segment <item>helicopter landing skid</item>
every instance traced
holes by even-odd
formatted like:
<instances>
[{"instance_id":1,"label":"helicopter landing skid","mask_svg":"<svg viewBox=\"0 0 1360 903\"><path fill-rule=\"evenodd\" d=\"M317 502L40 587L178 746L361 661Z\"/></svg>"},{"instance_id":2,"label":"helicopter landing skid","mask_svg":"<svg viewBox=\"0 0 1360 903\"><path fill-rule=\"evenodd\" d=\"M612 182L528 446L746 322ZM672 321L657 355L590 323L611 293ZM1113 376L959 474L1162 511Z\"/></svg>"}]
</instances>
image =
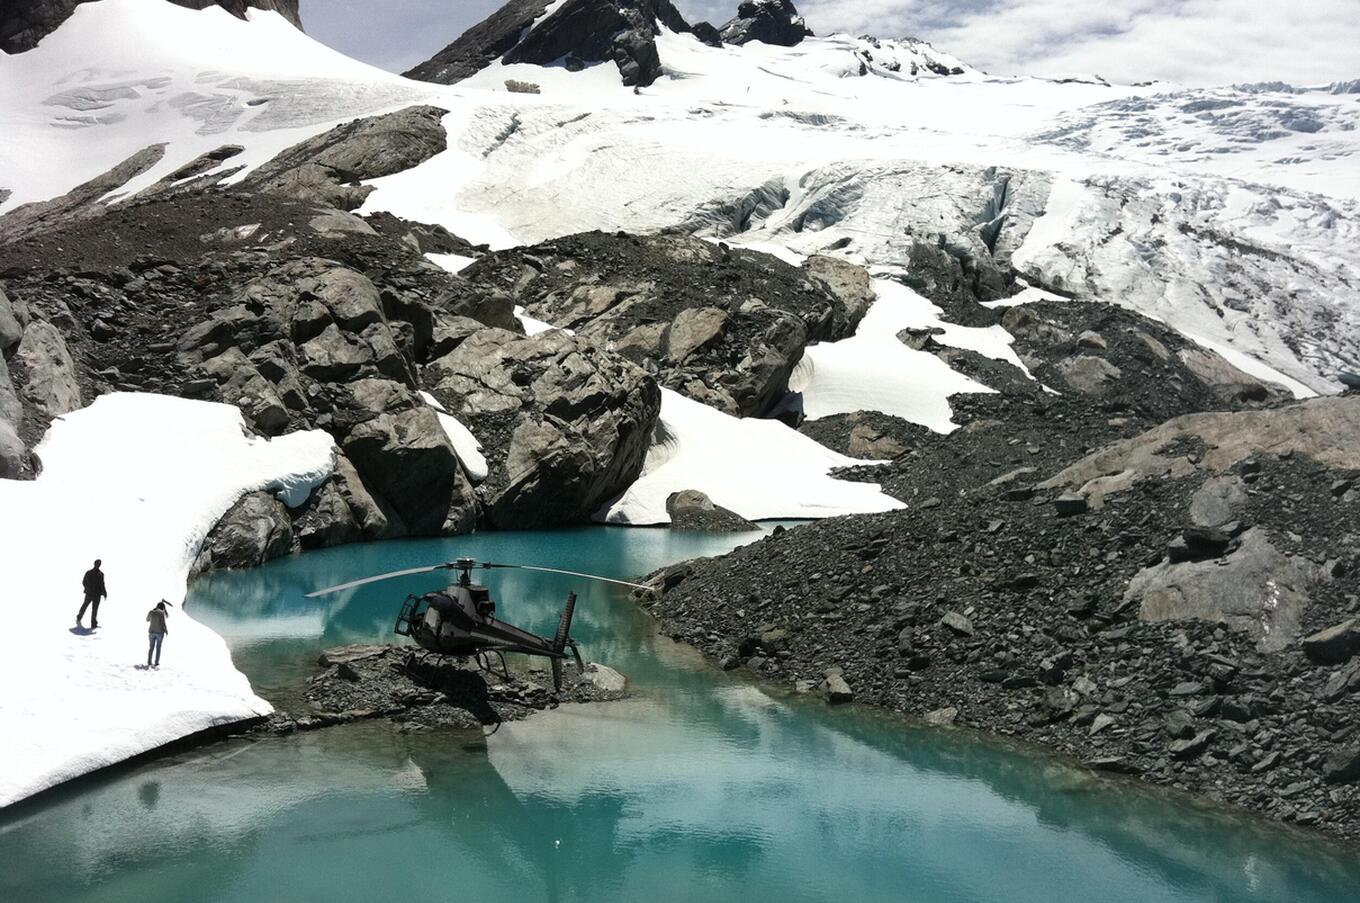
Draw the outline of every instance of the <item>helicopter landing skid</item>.
<instances>
[{"instance_id":1,"label":"helicopter landing skid","mask_svg":"<svg viewBox=\"0 0 1360 903\"><path fill-rule=\"evenodd\" d=\"M513 679L508 671L508 665L501 650L489 650L479 651L474 655L474 660L481 671L490 675L502 678L508 682ZM499 661L500 668L498 672L489 657L492 652Z\"/></svg>"}]
</instances>

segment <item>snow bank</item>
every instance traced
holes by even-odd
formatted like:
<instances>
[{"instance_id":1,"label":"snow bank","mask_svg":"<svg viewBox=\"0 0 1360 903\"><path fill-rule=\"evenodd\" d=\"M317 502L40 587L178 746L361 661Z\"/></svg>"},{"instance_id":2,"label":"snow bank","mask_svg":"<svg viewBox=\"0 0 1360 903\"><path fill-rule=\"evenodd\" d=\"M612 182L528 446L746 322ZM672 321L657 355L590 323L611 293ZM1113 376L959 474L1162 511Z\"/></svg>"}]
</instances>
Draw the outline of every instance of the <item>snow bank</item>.
<instances>
[{"instance_id":1,"label":"snow bank","mask_svg":"<svg viewBox=\"0 0 1360 903\"><path fill-rule=\"evenodd\" d=\"M146 394L112 394L55 422L36 450L44 469L34 482L0 480L0 548L4 551L0 681L0 807L57 784L216 725L269 713L270 709L233 665L225 642L178 607L184 597L189 568L206 533L242 493L267 488L295 505L332 472L333 441L321 430L266 440L247 435L240 412L231 406ZM72 631L82 598L81 576L96 558L103 559L109 595L100 610L100 629L92 634ZM142 671L147 645L145 613L162 597L174 603L159 671Z\"/></svg>"},{"instance_id":2,"label":"snow bank","mask_svg":"<svg viewBox=\"0 0 1360 903\"><path fill-rule=\"evenodd\" d=\"M955 428L948 396L960 393L989 393L993 390L957 372L933 354L908 348L896 336L907 328L934 328L944 330L934 338L942 344L967 349L1010 363L1029 375L1011 346L1014 338L1001 327L966 327L941 320L942 310L909 288L888 278L877 278L873 283L877 298L852 338L810 346L790 378L790 391L802 393L805 414L810 420L859 411L880 411L946 434Z\"/></svg>"},{"instance_id":3,"label":"snow bank","mask_svg":"<svg viewBox=\"0 0 1360 903\"><path fill-rule=\"evenodd\" d=\"M465 425L455 417L430 393L421 390L420 395L435 410L441 424L468 476L474 482L480 482L486 478L489 472L487 462L482 451L482 445Z\"/></svg>"},{"instance_id":4,"label":"snow bank","mask_svg":"<svg viewBox=\"0 0 1360 903\"><path fill-rule=\"evenodd\" d=\"M835 453L777 421L735 418L664 388L658 433L660 439L648 452L642 475L620 499L596 516L607 523L641 525L670 523L665 504L670 493L693 488L706 493L714 503L751 520L817 518L847 514L880 512L906 507L880 491L879 485L838 480L827 475L832 468L870 463Z\"/></svg>"}]
</instances>

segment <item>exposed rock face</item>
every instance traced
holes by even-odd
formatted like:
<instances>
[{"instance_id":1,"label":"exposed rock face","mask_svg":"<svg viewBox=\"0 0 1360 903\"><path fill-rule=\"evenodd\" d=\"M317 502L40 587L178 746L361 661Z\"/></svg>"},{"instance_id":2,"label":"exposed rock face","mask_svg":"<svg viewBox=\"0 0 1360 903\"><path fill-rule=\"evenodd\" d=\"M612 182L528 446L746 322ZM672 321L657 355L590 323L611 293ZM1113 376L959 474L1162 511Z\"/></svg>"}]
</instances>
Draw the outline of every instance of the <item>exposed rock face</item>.
<instances>
[{"instance_id":1,"label":"exposed rock face","mask_svg":"<svg viewBox=\"0 0 1360 903\"><path fill-rule=\"evenodd\" d=\"M782 46L794 46L813 34L806 26L791 0L744 0L738 7L737 15L718 29L724 43L740 45L753 41Z\"/></svg>"},{"instance_id":2,"label":"exposed rock face","mask_svg":"<svg viewBox=\"0 0 1360 903\"><path fill-rule=\"evenodd\" d=\"M548 4L534 0L530 2L512 2L467 32L434 57L406 72L407 77L449 84L467 77L499 57L507 63L554 64L560 61L569 69L578 69L592 63L615 62L625 85L648 86L661 74L661 64L655 42L659 24L681 33L691 29L669 0L568 0L539 22Z\"/></svg>"},{"instance_id":3,"label":"exposed rock face","mask_svg":"<svg viewBox=\"0 0 1360 903\"><path fill-rule=\"evenodd\" d=\"M757 531L759 527L734 512L716 505L705 493L697 490L684 490L673 494L667 499L666 510L671 519L670 529L715 532L738 532Z\"/></svg>"},{"instance_id":4,"label":"exposed rock face","mask_svg":"<svg viewBox=\"0 0 1360 903\"><path fill-rule=\"evenodd\" d=\"M0 478L14 479L21 475L26 455L26 448L19 436L19 429L23 419L23 406L14 388L4 356L0 353Z\"/></svg>"},{"instance_id":5,"label":"exposed rock face","mask_svg":"<svg viewBox=\"0 0 1360 903\"><path fill-rule=\"evenodd\" d=\"M665 386L738 417L764 415L786 393L788 378L809 343L851 335L862 309L849 264L836 268L834 291L822 277L764 254L720 247L698 239L674 235L636 236L591 232L486 256L460 274L489 294L512 292L530 315L568 329L643 366ZM829 275L831 266L817 271Z\"/></svg>"},{"instance_id":6,"label":"exposed rock face","mask_svg":"<svg viewBox=\"0 0 1360 903\"><path fill-rule=\"evenodd\" d=\"M289 196L345 210L357 209L373 189L360 181L393 174L413 167L446 149L448 139L440 120L448 111L432 106L413 106L386 115L355 120L303 141L286 150L253 172L245 182L250 189Z\"/></svg>"},{"instance_id":7,"label":"exposed rock face","mask_svg":"<svg viewBox=\"0 0 1360 903\"><path fill-rule=\"evenodd\" d=\"M444 84L452 84L471 76L512 49L519 41L526 31L547 9L550 0L511 0L482 21L473 26L430 59L403 73L408 78Z\"/></svg>"},{"instance_id":8,"label":"exposed rock face","mask_svg":"<svg viewBox=\"0 0 1360 903\"><path fill-rule=\"evenodd\" d=\"M6 355L17 345L23 334L23 327L13 306L2 287L0 287L0 355Z\"/></svg>"},{"instance_id":9,"label":"exposed rock face","mask_svg":"<svg viewBox=\"0 0 1360 903\"><path fill-rule=\"evenodd\" d=\"M65 22L79 4L91 0L11 0L0 14L0 50L13 54L32 49L44 37ZM298 7L300 0L168 0L182 6L199 10L217 4L238 17L244 18L249 8L277 11L297 27L302 28Z\"/></svg>"},{"instance_id":10,"label":"exposed rock face","mask_svg":"<svg viewBox=\"0 0 1360 903\"><path fill-rule=\"evenodd\" d=\"M499 329L483 329L425 368L424 380L431 393L480 440L487 451L489 476L477 487L491 523L500 528L528 528L587 521L603 503L623 492L638 476L660 409L660 392L654 380L636 366L579 338L556 329L526 338Z\"/></svg>"},{"instance_id":11,"label":"exposed rock face","mask_svg":"<svg viewBox=\"0 0 1360 903\"><path fill-rule=\"evenodd\" d=\"M1096 504L1109 492L1118 491L1149 477L1182 476L1198 470L1221 474L1260 449L1301 454L1332 467L1360 468L1360 398L1344 396L1318 398L1269 410L1191 414L1180 417L1130 439L1119 442L1076 462L1044 483L1043 487L1076 486ZM1202 455L1186 455L1182 443L1193 440L1206 449Z\"/></svg>"},{"instance_id":12,"label":"exposed rock face","mask_svg":"<svg viewBox=\"0 0 1360 903\"><path fill-rule=\"evenodd\" d=\"M27 327L15 353L14 360L25 369L26 378L22 392L24 400L40 415L49 420L82 407L82 397L73 361L61 332L49 322L35 321Z\"/></svg>"},{"instance_id":13,"label":"exposed rock face","mask_svg":"<svg viewBox=\"0 0 1360 903\"><path fill-rule=\"evenodd\" d=\"M1309 605L1308 585L1322 578L1321 569L1305 559L1280 552L1263 529L1254 526L1241 537L1240 546L1224 561L1164 562L1137 573L1125 593L1125 601L1139 606L1139 616L1145 620L1179 620L1193 617L1223 623L1254 636L1263 651L1280 651L1297 640L1303 613Z\"/></svg>"},{"instance_id":14,"label":"exposed rock face","mask_svg":"<svg viewBox=\"0 0 1360 903\"><path fill-rule=\"evenodd\" d=\"M211 570L254 567L295 551L298 547L286 506L270 493L260 491L246 494L220 519L203 543L192 570L195 574Z\"/></svg>"},{"instance_id":15,"label":"exposed rock face","mask_svg":"<svg viewBox=\"0 0 1360 903\"><path fill-rule=\"evenodd\" d=\"M97 216L107 207L99 199L156 164L164 157L166 144L153 144L133 154L107 171L53 199L17 206L0 217L0 241L12 240L54 224Z\"/></svg>"}]
</instances>

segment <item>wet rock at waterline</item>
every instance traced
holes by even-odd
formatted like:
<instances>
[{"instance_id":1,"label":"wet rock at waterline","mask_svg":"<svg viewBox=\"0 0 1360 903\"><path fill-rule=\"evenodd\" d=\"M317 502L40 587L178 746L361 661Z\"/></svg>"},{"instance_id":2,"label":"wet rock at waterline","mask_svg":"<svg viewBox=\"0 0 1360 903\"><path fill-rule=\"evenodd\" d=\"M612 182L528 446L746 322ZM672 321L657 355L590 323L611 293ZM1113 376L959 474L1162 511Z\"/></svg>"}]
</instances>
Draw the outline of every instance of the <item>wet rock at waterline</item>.
<instances>
[{"instance_id":1,"label":"wet rock at waterline","mask_svg":"<svg viewBox=\"0 0 1360 903\"><path fill-rule=\"evenodd\" d=\"M671 494L667 499L666 510L671 519L671 529L717 532L742 532L759 530L758 526L725 508L715 505L707 495L697 490L685 490Z\"/></svg>"}]
</instances>

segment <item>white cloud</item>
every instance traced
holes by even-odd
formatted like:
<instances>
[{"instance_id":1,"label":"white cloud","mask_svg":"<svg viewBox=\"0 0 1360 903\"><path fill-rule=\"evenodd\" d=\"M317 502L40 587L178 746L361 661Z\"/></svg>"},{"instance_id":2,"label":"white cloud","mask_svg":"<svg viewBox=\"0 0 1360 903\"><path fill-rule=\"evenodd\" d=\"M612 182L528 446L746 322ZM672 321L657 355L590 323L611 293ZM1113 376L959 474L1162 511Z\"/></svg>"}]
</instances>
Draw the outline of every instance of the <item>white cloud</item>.
<instances>
[{"instance_id":1,"label":"white cloud","mask_svg":"<svg viewBox=\"0 0 1360 903\"><path fill-rule=\"evenodd\" d=\"M1157 79L1192 84L1217 84L1278 79L1303 84L1360 78L1360 0L1299 0L1286 4L1264 0L1128 0L1115 6L1103 0L998 0L992 3L925 3L911 0L809 0L799 8L814 30L888 35L915 34L978 66L996 74L1040 74L1052 72L1092 72L1123 82Z\"/></svg>"}]
</instances>

